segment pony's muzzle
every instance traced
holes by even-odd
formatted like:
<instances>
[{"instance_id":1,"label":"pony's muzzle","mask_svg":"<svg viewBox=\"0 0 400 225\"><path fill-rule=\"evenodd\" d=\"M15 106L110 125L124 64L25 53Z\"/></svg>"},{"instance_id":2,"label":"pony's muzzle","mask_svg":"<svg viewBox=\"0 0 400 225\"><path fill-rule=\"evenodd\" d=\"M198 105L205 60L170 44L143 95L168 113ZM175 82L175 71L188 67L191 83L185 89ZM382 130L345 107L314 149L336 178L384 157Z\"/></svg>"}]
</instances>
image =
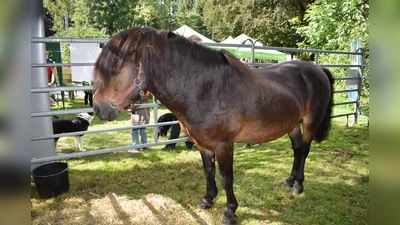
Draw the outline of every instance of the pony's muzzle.
<instances>
[{"instance_id":1,"label":"pony's muzzle","mask_svg":"<svg viewBox=\"0 0 400 225\"><path fill-rule=\"evenodd\" d=\"M118 114L118 110L112 108L107 104L103 102L99 101L101 102L95 103L94 101L93 105L93 109L96 115L99 119L104 120L112 121L117 119Z\"/></svg>"}]
</instances>

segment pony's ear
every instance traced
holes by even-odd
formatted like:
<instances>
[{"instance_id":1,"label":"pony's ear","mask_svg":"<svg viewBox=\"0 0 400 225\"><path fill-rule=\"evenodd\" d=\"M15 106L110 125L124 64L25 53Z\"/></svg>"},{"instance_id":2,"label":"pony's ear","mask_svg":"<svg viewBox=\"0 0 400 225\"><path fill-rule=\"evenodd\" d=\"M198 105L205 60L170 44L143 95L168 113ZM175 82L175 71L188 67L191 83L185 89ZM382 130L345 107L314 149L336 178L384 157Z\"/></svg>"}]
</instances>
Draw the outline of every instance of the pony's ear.
<instances>
[{"instance_id":1,"label":"pony's ear","mask_svg":"<svg viewBox=\"0 0 400 225\"><path fill-rule=\"evenodd\" d=\"M176 36L176 34L170 31L167 36L168 39L173 38L177 37Z\"/></svg>"},{"instance_id":2,"label":"pony's ear","mask_svg":"<svg viewBox=\"0 0 400 225\"><path fill-rule=\"evenodd\" d=\"M157 32L159 33L158 34L163 38L168 39L175 38L176 36L176 34L169 30L161 30Z\"/></svg>"}]
</instances>

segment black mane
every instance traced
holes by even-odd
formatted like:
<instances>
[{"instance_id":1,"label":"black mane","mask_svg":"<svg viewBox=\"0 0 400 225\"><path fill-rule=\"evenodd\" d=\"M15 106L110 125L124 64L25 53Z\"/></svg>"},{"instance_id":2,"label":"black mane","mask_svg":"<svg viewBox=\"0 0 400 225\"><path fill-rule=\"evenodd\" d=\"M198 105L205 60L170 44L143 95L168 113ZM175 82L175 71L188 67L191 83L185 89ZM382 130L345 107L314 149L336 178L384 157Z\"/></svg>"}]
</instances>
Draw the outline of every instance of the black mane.
<instances>
[{"instance_id":1,"label":"black mane","mask_svg":"<svg viewBox=\"0 0 400 225\"><path fill-rule=\"evenodd\" d=\"M214 76L215 74L208 72L218 67L224 79L224 84L215 84L225 86L230 83L234 84L250 78L251 71L248 67L240 62L236 57L225 51L218 51L188 40L187 38L176 34L168 30L157 31L150 28L133 28L122 32L111 38L102 50L95 64L95 70L94 74L97 86L100 90L107 84L112 76L116 76L125 64L131 62L133 56L136 62L142 63L145 74L151 74L151 79L161 85L165 85L165 77L177 75L170 72L179 66L178 73L195 76L201 73L204 75ZM162 77L156 77L155 74L162 74ZM157 63L157 67L152 66L153 63Z\"/></svg>"}]
</instances>

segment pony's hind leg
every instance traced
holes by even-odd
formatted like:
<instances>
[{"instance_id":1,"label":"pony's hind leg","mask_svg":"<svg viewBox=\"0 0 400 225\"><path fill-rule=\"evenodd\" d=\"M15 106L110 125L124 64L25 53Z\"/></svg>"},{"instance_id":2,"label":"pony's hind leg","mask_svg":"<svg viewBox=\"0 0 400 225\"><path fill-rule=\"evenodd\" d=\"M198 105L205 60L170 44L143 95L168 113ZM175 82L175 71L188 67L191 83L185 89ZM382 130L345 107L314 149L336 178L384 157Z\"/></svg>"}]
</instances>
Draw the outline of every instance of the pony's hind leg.
<instances>
[{"instance_id":1,"label":"pony's hind leg","mask_svg":"<svg viewBox=\"0 0 400 225\"><path fill-rule=\"evenodd\" d=\"M199 204L198 203L198 208L203 209L208 209L212 207L213 205L213 200L217 195L218 192L215 179L215 154L210 151L205 150L200 150L200 153L202 158L204 173L205 173L207 189L206 194L201 200Z\"/></svg>"},{"instance_id":2,"label":"pony's hind leg","mask_svg":"<svg viewBox=\"0 0 400 225\"><path fill-rule=\"evenodd\" d=\"M220 174L220 179L225 191L227 200L226 205L226 210L223 215L222 224L225 225L236 225L237 217L235 213L236 209L237 209L238 205L233 189L233 147L234 149L233 143L221 143L216 149L216 157L217 157Z\"/></svg>"},{"instance_id":3,"label":"pony's hind leg","mask_svg":"<svg viewBox=\"0 0 400 225\"><path fill-rule=\"evenodd\" d=\"M311 140L305 140L301 132L300 127L300 123L290 132L288 134L291 141L294 154L294 159L291 174L285 181L283 184L283 186L291 187L293 195L301 194L303 192L304 170L305 162L309 152Z\"/></svg>"}]
</instances>

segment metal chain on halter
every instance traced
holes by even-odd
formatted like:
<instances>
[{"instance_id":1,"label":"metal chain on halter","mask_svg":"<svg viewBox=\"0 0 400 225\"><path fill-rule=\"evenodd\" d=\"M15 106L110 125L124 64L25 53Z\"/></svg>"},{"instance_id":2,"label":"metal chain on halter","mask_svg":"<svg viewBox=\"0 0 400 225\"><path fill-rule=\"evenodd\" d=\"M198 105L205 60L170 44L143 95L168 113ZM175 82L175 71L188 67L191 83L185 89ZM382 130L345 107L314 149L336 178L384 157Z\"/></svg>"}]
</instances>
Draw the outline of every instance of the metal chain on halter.
<instances>
[{"instance_id":1,"label":"metal chain on halter","mask_svg":"<svg viewBox=\"0 0 400 225\"><path fill-rule=\"evenodd\" d=\"M141 84L142 86L142 81L139 76L140 76L140 75L142 71L142 65L140 61L139 63L139 67L136 67L135 65L135 69L139 71L138 72L137 78L134 79L134 81L137 85L139 88L139 95L141 95L145 92L142 89Z\"/></svg>"}]
</instances>

